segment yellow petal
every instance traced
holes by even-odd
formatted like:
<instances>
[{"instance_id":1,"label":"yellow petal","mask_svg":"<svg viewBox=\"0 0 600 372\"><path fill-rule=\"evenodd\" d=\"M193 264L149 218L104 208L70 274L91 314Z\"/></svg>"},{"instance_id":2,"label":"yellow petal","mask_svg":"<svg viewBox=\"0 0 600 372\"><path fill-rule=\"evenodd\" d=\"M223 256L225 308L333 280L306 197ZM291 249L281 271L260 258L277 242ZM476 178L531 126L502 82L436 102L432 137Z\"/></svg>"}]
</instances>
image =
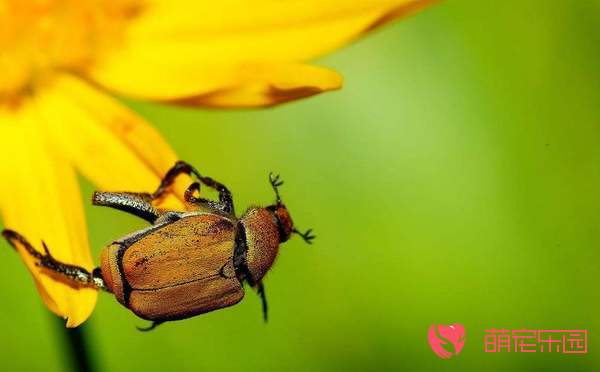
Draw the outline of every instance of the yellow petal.
<instances>
[{"instance_id":1,"label":"yellow petal","mask_svg":"<svg viewBox=\"0 0 600 372\"><path fill-rule=\"evenodd\" d=\"M329 52L346 44L358 36L380 25L428 5L431 0L339 0L325 1L303 0L260 0L251 2L236 0L210 2L158 0L149 2L136 20L131 23L121 45L105 55L88 71L91 77L110 89L139 98L214 106L242 107L271 105L341 87L341 78L333 71L320 67L304 65L303 62Z\"/></svg>"},{"instance_id":2,"label":"yellow petal","mask_svg":"<svg viewBox=\"0 0 600 372\"><path fill-rule=\"evenodd\" d=\"M155 100L161 100L184 105L197 105L215 107L234 107L241 108L265 106L271 106L293 100L308 97L329 90L338 89L342 84L342 77L331 70L314 66L298 64L247 64L236 66L226 73L231 82L226 86L218 86L209 93L195 94L191 92L187 95L181 96L181 90L171 98L162 98L154 97ZM219 69L224 72L223 66ZM183 77L181 81L186 81Z\"/></svg>"},{"instance_id":3,"label":"yellow petal","mask_svg":"<svg viewBox=\"0 0 600 372\"><path fill-rule=\"evenodd\" d=\"M84 82L74 77L63 75L44 91L44 99L40 104L47 120L40 126L56 148L60 148L65 156L71 160L79 170L101 190L114 191L154 192L166 172L178 159L174 152L168 144L149 124L115 100L90 87ZM182 197L184 189L191 183L187 177L180 177L176 183L177 197L170 195L161 203L160 208L183 209Z\"/></svg>"},{"instance_id":4,"label":"yellow petal","mask_svg":"<svg viewBox=\"0 0 600 372\"><path fill-rule=\"evenodd\" d=\"M0 184L0 209L5 227L15 230L24 235L38 250L42 251L41 240L45 241L54 257L62 261L81 266L89 270L94 268L90 254L82 205L78 182L75 173L65 158L54 152L45 141L37 129L36 124L41 118L33 103L29 102L16 111L0 113L0 135L3 141L0 151L3 160L0 164L3 180ZM67 318L67 327L75 327L87 319L95 306L98 291L90 288L76 288L54 279L34 265L33 260L20 246L19 251L33 277L44 302L57 315Z\"/></svg>"}]
</instances>

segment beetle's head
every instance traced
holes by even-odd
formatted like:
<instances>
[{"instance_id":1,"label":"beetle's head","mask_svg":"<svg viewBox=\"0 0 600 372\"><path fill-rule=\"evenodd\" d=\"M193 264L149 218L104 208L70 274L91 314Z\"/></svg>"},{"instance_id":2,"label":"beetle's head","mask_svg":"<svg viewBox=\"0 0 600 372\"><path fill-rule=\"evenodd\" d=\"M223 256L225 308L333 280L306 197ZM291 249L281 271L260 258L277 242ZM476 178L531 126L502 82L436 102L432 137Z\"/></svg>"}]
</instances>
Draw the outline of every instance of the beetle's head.
<instances>
[{"instance_id":1,"label":"beetle's head","mask_svg":"<svg viewBox=\"0 0 600 372\"><path fill-rule=\"evenodd\" d=\"M280 243L288 240L294 231L293 222L289 213L285 205L281 203L279 203L267 207L268 210L272 212L276 220L279 233L279 239Z\"/></svg>"},{"instance_id":2,"label":"beetle's head","mask_svg":"<svg viewBox=\"0 0 600 372\"><path fill-rule=\"evenodd\" d=\"M252 283L259 283L271 267L278 253L280 243L287 241L293 233L301 235L306 242L310 243L314 236L311 235L311 230L301 233L295 229L292 219L286 207L281 200L278 189L282 184L278 176L274 177L271 173L270 180L276 194L276 203L265 208L259 207L252 207L247 210L241 218L241 222L244 228L247 248L246 255L246 262Z\"/></svg>"},{"instance_id":3,"label":"beetle's head","mask_svg":"<svg viewBox=\"0 0 600 372\"><path fill-rule=\"evenodd\" d=\"M284 242L288 240L293 233L300 235L310 245L315 236L311 235L312 230L302 233L296 229L294 227L293 221L287 208L283 203L278 188L284 183L280 179L279 175L275 176L271 173L269 176L270 182L276 194L276 203L266 208L273 213L278 226L280 242Z\"/></svg>"}]
</instances>

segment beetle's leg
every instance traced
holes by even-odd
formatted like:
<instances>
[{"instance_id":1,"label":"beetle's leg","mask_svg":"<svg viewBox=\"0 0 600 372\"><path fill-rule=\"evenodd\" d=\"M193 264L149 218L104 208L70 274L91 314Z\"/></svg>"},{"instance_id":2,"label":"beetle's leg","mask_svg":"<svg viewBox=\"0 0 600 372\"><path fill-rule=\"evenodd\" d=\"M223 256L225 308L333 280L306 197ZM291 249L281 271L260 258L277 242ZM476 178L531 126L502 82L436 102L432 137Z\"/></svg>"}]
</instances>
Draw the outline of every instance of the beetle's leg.
<instances>
[{"instance_id":1,"label":"beetle's leg","mask_svg":"<svg viewBox=\"0 0 600 372\"><path fill-rule=\"evenodd\" d=\"M259 282L257 286L257 294L260 296L262 304L262 309L264 322L266 323L268 319L268 308L265 291L264 286L262 282Z\"/></svg>"},{"instance_id":2,"label":"beetle's leg","mask_svg":"<svg viewBox=\"0 0 600 372\"><path fill-rule=\"evenodd\" d=\"M56 260L50 253L46 245L42 240L44 254L39 252L29 243L25 237L15 231L6 229L2 231L2 236L17 250L17 244L23 245L28 254L37 260L36 265L40 266L60 275L69 280L79 284L96 288L108 291L99 268L94 269L91 273L85 269L79 266L67 264Z\"/></svg>"},{"instance_id":3,"label":"beetle's leg","mask_svg":"<svg viewBox=\"0 0 600 372\"><path fill-rule=\"evenodd\" d=\"M224 207L224 211L230 214L234 214L234 207L231 192L222 184L216 181L209 177L203 177L199 180L207 186L216 190L219 192L219 198L220 202Z\"/></svg>"},{"instance_id":4,"label":"beetle's leg","mask_svg":"<svg viewBox=\"0 0 600 372\"><path fill-rule=\"evenodd\" d=\"M168 190L168 189L174 182L176 178L180 175L184 173L190 175L193 171L193 167L187 163L181 161L177 161L174 166L169 169L161 181L160 185L152 195L151 194L152 199L157 199L164 195Z\"/></svg>"},{"instance_id":5,"label":"beetle's leg","mask_svg":"<svg viewBox=\"0 0 600 372\"><path fill-rule=\"evenodd\" d=\"M302 237L307 244L312 244L312 240L315 239L316 236L312 234L312 229L310 229L303 233L298 230L294 228L292 231L294 233Z\"/></svg>"},{"instance_id":6,"label":"beetle's leg","mask_svg":"<svg viewBox=\"0 0 600 372\"><path fill-rule=\"evenodd\" d=\"M207 199L203 198L198 198L194 196L194 193L199 192L200 188L200 184L198 182L194 182L187 188L184 194L184 198L187 203L193 205L206 208L210 210L221 212L229 213L226 208L224 204Z\"/></svg>"},{"instance_id":7,"label":"beetle's leg","mask_svg":"<svg viewBox=\"0 0 600 372\"><path fill-rule=\"evenodd\" d=\"M165 322L166 321L153 321L151 325L147 327L144 328L135 326L139 331L146 332L150 331L154 329L161 324Z\"/></svg>"},{"instance_id":8,"label":"beetle's leg","mask_svg":"<svg viewBox=\"0 0 600 372\"><path fill-rule=\"evenodd\" d=\"M272 187L276 195L276 200L277 204L281 204L281 198L279 192L279 187L283 185L284 184L283 180L280 179L280 175L279 174L275 175L271 172L270 174L269 172L269 180Z\"/></svg>"},{"instance_id":9,"label":"beetle's leg","mask_svg":"<svg viewBox=\"0 0 600 372\"><path fill-rule=\"evenodd\" d=\"M191 165L183 161L178 161L167 173L161 182L161 183L155 192L151 195L153 199L160 198L174 182L177 176L183 173L196 176L198 180L207 186L214 189L219 192L219 199L221 204L223 205L222 210L227 213L234 214L234 208L231 192L227 188L227 187L209 177L204 177Z\"/></svg>"},{"instance_id":10,"label":"beetle's leg","mask_svg":"<svg viewBox=\"0 0 600 372\"><path fill-rule=\"evenodd\" d=\"M151 205L152 196L149 194L141 193L119 192L94 192L92 202L94 205L111 207L123 211L133 214L153 224L160 215L160 213Z\"/></svg>"}]
</instances>

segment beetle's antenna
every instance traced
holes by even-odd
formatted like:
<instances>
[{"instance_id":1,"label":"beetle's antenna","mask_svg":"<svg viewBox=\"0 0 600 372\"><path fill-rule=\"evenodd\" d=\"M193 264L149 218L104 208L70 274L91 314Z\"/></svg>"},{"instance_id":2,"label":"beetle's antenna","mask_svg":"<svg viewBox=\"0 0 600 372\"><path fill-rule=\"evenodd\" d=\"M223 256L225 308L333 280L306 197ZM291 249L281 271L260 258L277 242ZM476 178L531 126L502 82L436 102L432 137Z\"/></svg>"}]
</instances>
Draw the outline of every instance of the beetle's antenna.
<instances>
[{"instance_id":1,"label":"beetle's antenna","mask_svg":"<svg viewBox=\"0 0 600 372\"><path fill-rule=\"evenodd\" d=\"M270 184L271 184L276 195L276 200L277 204L281 204L282 203L278 188L285 183L280 179L280 175L275 175L271 172L269 175Z\"/></svg>"},{"instance_id":2,"label":"beetle's antenna","mask_svg":"<svg viewBox=\"0 0 600 372\"><path fill-rule=\"evenodd\" d=\"M312 234L312 229L308 229L307 231L303 233L298 230L294 228L292 231L292 232L301 236L307 244L312 244L312 240L316 238L316 236Z\"/></svg>"}]
</instances>

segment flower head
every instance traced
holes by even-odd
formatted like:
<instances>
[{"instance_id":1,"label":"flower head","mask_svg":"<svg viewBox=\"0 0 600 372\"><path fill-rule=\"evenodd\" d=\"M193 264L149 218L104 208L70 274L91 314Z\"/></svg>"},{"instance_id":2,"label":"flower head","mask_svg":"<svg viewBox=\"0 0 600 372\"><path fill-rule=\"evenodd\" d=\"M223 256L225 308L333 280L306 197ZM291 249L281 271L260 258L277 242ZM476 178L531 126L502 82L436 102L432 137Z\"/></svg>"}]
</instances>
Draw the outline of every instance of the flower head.
<instances>
[{"instance_id":1,"label":"flower head","mask_svg":"<svg viewBox=\"0 0 600 372\"><path fill-rule=\"evenodd\" d=\"M309 60L341 46L367 31L426 5L430 1L410 0L329 1L295 0L261 0L252 2L229 0L215 2L184 0L0 0L0 137L5 141L0 150L3 181L0 185L0 209L5 225L20 232L33 242L44 240L56 258L91 270L94 266L90 253L76 172L81 173L102 190L152 191L158 183L161 175L177 160L174 152L155 130L105 92L164 103L220 107L246 107L269 106L339 88L343 80L337 73L327 68L306 64ZM46 304L53 312L68 319L67 326L76 326L86 320L94 307L97 293L92 289L74 287L40 271L27 255L22 255ZM164 206L177 209L184 207L175 195L164 200ZM183 180L176 189L185 187Z\"/></svg>"}]
</instances>

